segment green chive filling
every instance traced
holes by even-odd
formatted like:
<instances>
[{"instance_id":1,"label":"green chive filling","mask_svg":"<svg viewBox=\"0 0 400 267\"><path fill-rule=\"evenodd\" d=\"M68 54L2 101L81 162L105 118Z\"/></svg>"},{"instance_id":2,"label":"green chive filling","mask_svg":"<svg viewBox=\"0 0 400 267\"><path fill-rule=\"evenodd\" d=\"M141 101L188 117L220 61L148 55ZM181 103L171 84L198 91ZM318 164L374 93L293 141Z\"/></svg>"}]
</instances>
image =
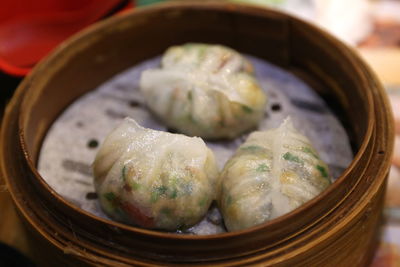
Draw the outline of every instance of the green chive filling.
<instances>
[{"instance_id":1,"label":"green chive filling","mask_svg":"<svg viewBox=\"0 0 400 267\"><path fill-rule=\"evenodd\" d=\"M325 178L328 178L328 173L325 167L324 167L320 165L316 165L316 169L320 172L321 176Z\"/></svg>"},{"instance_id":2,"label":"green chive filling","mask_svg":"<svg viewBox=\"0 0 400 267\"><path fill-rule=\"evenodd\" d=\"M174 199L177 197L178 193L176 188L174 188L172 192L169 194L169 198Z\"/></svg>"},{"instance_id":3,"label":"green chive filling","mask_svg":"<svg viewBox=\"0 0 400 267\"><path fill-rule=\"evenodd\" d=\"M231 205L233 201L233 199L231 195L228 195L226 201L227 205Z\"/></svg>"},{"instance_id":4,"label":"green chive filling","mask_svg":"<svg viewBox=\"0 0 400 267\"><path fill-rule=\"evenodd\" d=\"M138 190L141 186L139 183L135 182L134 181L131 185L131 188L134 190Z\"/></svg>"},{"instance_id":5,"label":"green chive filling","mask_svg":"<svg viewBox=\"0 0 400 267\"><path fill-rule=\"evenodd\" d=\"M288 152L284 154L283 157L285 160L294 162L299 163L303 163L302 159L301 161L299 157L294 155L289 152Z\"/></svg>"},{"instance_id":6,"label":"green chive filling","mask_svg":"<svg viewBox=\"0 0 400 267\"><path fill-rule=\"evenodd\" d=\"M250 146L241 147L240 150L252 152L254 152L252 153L257 152L264 151L265 149L263 147L254 145L250 145Z\"/></svg>"},{"instance_id":7,"label":"green chive filling","mask_svg":"<svg viewBox=\"0 0 400 267\"><path fill-rule=\"evenodd\" d=\"M254 110L246 105L243 105L241 106L243 111L246 113L252 113L253 111Z\"/></svg>"},{"instance_id":8,"label":"green chive filling","mask_svg":"<svg viewBox=\"0 0 400 267\"><path fill-rule=\"evenodd\" d=\"M154 188L153 192L151 194L151 202L153 203L157 202L160 196L165 195L168 189L166 186L163 185L155 188Z\"/></svg>"},{"instance_id":9,"label":"green chive filling","mask_svg":"<svg viewBox=\"0 0 400 267\"><path fill-rule=\"evenodd\" d=\"M198 202L200 203L198 203L200 207L202 207L207 203L208 199L208 198L209 197L205 196Z\"/></svg>"},{"instance_id":10,"label":"green chive filling","mask_svg":"<svg viewBox=\"0 0 400 267\"><path fill-rule=\"evenodd\" d=\"M256 169L257 172L267 172L269 169L269 167L264 163L261 164L260 163Z\"/></svg>"},{"instance_id":11,"label":"green chive filling","mask_svg":"<svg viewBox=\"0 0 400 267\"><path fill-rule=\"evenodd\" d=\"M117 199L116 195L112 192L108 192L104 194L104 197L110 202L112 202L116 200Z\"/></svg>"},{"instance_id":12,"label":"green chive filling","mask_svg":"<svg viewBox=\"0 0 400 267\"><path fill-rule=\"evenodd\" d=\"M126 170L127 172L126 168L127 169L126 165L124 165L121 172L121 179L124 181L126 181Z\"/></svg>"},{"instance_id":13,"label":"green chive filling","mask_svg":"<svg viewBox=\"0 0 400 267\"><path fill-rule=\"evenodd\" d=\"M151 194L150 200L152 204L153 203L157 202L158 198L159 198L159 194L157 192L153 191Z\"/></svg>"},{"instance_id":14,"label":"green chive filling","mask_svg":"<svg viewBox=\"0 0 400 267\"><path fill-rule=\"evenodd\" d=\"M313 150L308 147L304 147L303 146L302 151L309 154L313 156L314 158L319 159L319 157Z\"/></svg>"}]
</instances>

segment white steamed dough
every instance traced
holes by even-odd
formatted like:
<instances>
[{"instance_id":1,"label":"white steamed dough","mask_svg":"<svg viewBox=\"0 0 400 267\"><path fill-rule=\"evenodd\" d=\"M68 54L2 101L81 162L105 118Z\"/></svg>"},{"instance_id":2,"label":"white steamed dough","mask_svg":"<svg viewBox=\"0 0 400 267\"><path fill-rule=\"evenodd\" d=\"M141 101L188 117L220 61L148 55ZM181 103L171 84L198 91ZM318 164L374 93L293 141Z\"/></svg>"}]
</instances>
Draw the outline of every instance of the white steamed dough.
<instances>
[{"instance_id":1,"label":"white steamed dough","mask_svg":"<svg viewBox=\"0 0 400 267\"><path fill-rule=\"evenodd\" d=\"M308 139L297 131L293 126L289 117L277 128L265 131L252 133L245 142L238 149L234 155L226 164L221 175L221 193L218 197L219 205L223 215L226 227L230 231L240 230L260 224L287 213L298 207L319 194L331 183L327 166L320 158Z\"/></svg>"},{"instance_id":2,"label":"white steamed dough","mask_svg":"<svg viewBox=\"0 0 400 267\"><path fill-rule=\"evenodd\" d=\"M191 137L143 128L132 119L126 118L120 125L109 134L100 148L93 165L94 183L100 202L105 213L116 220L148 228L171 230L175 230L192 226L201 220L207 212L211 203L216 197L218 171L213 153L206 146L201 138Z\"/></svg>"},{"instance_id":3,"label":"white steamed dough","mask_svg":"<svg viewBox=\"0 0 400 267\"><path fill-rule=\"evenodd\" d=\"M197 136L208 139L233 138L257 125L262 118L266 103L266 95L259 85L253 73L253 67L251 63L237 52L227 47L219 45L193 44L188 44L180 46L173 46L166 51L162 59L160 68L147 70L142 73L140 84L140 88L146 100L148 107L168 126L190 136Z\"/></svg>"}]
</instances>

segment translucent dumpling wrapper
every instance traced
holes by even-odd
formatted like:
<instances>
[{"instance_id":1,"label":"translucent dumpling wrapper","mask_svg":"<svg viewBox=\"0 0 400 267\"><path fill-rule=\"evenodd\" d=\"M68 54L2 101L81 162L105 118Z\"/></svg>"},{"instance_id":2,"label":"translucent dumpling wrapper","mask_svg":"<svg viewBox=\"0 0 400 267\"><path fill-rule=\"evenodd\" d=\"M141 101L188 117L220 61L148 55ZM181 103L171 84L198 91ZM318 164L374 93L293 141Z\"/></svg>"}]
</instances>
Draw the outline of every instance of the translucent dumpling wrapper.
<instances>
[{"instance_id":1,"label":"translucent dumpling wrapper","mask_svg":"<svg viewBox=\"0 0 400 267\"><path fill-rule=\"evenodd\" d=\"M101 205L106 214L115 220L147 228L175 230L193 225L202 219L216 195L218 171L213 153L206 146L202 138L192 137L147 129L140 126L132 119L126 118L122 123L108 135L96 156L93 166L95 188L100 200Z\"/></svg>"},{"instance_id":2,"label":"translucent dumpling wrapper","mask_svg":"<svg viewBox=\"0 0 400 267\"><path fill-rule=\"evenodd\" d=\"M266 131L252 133L245 142L238 149L234 155L226 164L221 174L221 192L218 201L228 231L235 231L255 226L287 213L313 198L329 186L331 182L327 165L322 161L308 139L297 131L293 126L289 117L277 128Z\"/></svg>"},{"instance_id":3,"label":"translucent dumpling wrapper","mask_svg":"<svg viewBox=\"0 0 400 267\"><path fill-rule=\"evenodd\" d=\"M140 82L140 88L146 100L148 107L168 126L190 136L198 136L209 139L228 138L233 138L245 131L255 127L263 116L266 100L266 96L253 74L253 67L250 62L237 52L229 48L219 45L193 44L188 44L180 46L175 46L168 49L162 58L160 69L152 69L143 71Z\"/></svg>"}]
</instances>

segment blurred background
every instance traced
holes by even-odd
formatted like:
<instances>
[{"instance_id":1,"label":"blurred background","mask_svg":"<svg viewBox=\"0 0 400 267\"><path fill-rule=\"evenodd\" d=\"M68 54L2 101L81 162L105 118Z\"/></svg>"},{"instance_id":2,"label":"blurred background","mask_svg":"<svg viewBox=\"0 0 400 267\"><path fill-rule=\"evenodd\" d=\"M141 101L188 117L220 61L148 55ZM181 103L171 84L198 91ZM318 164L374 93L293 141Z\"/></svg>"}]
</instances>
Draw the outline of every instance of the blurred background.
<instances>
[{"instance_id":1,"label":"blurred background","mask_svg":"<svg viewBox=\"0 0 400 267\"><path fill-rule=\"evenodd\" d=\"M356 50L370 65L385 87L391 102L396 125L396 138L391 171L388 184L385 213L386 220L380 246L376 254L372 266L400 266L400 0L220 0L277 9L302 18L326 30ZM2 0L0 10L0 62L1 118L7 103L24 76L28 75L32 68L50 52L73 34L98 21L149 5L158 4L169 0ZM17 224L15 211L7 194L6 188L0 180L0 243L0 267L4 261L9 266L35 266L29 260L29 252L23 238L19 233L20 226ZM28 256L24 257L18 251Z\"/></svg>"}]
</instances>

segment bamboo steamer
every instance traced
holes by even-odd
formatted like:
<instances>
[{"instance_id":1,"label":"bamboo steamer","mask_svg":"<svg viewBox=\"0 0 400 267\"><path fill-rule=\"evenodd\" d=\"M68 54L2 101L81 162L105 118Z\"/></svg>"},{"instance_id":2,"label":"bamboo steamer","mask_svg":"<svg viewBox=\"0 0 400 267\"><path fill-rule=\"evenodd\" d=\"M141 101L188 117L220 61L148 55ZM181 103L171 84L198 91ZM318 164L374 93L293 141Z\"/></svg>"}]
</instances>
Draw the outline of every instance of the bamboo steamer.
<instances>
[{"instance_id":1,"label":"bamboo steamer","mask_svg":"<svg viewBox=\"0 0 400 267\"><path fill-rule=\"evenodd\" d=\"M215 266L259 264L265 266L364 266L371 261L378 238L386 183L393 143L393 126L389 104L382 87L373 73L353 51L325 32L296 18L274 11L224 3L182 2L143 9L107 20L88 29L66 42L35 68L19 87L6 111L2 126L1 139L1 169L14 202L28 231L37 262L44 266L83 266L90 265L113 266L138 265L204 265ZM355 156L351 164L337 181L319 196L290 213L266 223L243 231L207 236L178 235L137 228L98 218L68 203L47 185L36 169L37 160L43 138L52 123L63 110L77 98L123 70L143 60L161 54L168 46L189 42L220 43L267 60L294 73L310 84L326 101L343 123L350 138Z\"/></svg>"}]
</instances>

